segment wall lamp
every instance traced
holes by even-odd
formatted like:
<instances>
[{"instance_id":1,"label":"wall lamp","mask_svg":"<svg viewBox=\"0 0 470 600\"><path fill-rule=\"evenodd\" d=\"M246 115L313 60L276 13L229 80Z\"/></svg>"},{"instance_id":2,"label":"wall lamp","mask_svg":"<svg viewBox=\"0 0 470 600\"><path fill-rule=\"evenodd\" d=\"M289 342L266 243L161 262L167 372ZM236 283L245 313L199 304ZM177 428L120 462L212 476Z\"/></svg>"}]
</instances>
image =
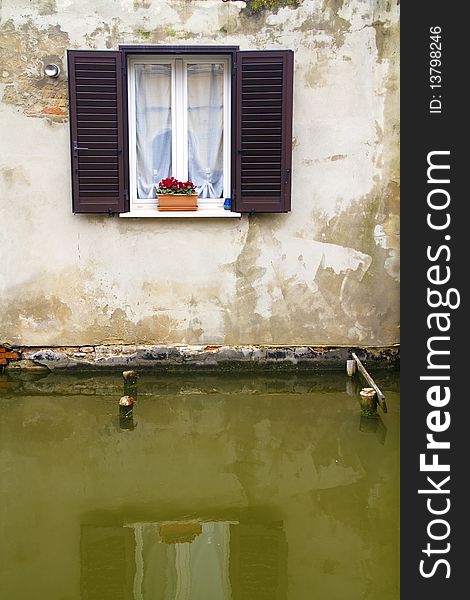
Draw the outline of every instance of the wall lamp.
<instances>
[{"instance_id":1,"label":"wall lamp","mask_svg":"<svg viewBox=\"0 0 470 600\"><path fill-rule=\"evenodd\" d=\"M60 67L56 64L50 63L52 64L47 64L44 69L44 72L46 76L53 78L57 78L60 74Z\"/></svg>"}]
</instances>

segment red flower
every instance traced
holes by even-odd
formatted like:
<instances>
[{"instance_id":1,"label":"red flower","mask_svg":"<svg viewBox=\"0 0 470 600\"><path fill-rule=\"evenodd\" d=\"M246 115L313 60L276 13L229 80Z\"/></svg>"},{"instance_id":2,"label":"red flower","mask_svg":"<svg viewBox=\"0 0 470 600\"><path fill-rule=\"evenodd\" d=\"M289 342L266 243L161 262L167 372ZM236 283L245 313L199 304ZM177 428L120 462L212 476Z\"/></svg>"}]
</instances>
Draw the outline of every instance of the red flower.
<instances>
[{"instance_id":1,"label":"red flower","mask_svg":"<svg viewBox=\"0 0 470 600\"><path fill-rule=\"evenodd\" d=\"M190 181L183 182L179 181L174 177L169 177L161 180L156 188L156 193L185 194L193 194L197 193L195 184Z\"/></svg>"}]
</instances>

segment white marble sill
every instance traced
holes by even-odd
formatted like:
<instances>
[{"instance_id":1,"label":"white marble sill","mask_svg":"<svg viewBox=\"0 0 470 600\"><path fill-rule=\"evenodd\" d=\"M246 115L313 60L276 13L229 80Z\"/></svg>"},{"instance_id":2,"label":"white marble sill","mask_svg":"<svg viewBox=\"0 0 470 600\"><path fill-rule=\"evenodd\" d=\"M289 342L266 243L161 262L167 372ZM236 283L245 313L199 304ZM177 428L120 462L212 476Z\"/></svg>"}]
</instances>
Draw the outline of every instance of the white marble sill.
<instances>
[{"instance_id":1,"label":"white marble sill","mask_svg":"<svg viewBox=\"0 0 470 600\"><path fill-rule=\"evenodd\" d=\"M211 202L206 203L201 203L196 211L159 211L156 207L148 206L140 208L135 208L129 212L120 214L120 218L241 218L241 213L225 210L221 203Z\"/></svg>"}]
</instances>

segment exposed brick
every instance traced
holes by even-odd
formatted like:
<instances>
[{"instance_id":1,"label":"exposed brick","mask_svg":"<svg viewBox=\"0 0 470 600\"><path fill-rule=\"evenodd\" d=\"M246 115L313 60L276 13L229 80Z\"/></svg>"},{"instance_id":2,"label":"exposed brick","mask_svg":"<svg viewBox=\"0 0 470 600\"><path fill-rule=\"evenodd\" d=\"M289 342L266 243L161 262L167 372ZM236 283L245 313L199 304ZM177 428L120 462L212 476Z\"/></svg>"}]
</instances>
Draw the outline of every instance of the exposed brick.
<instances>
[{"instance_id":1,"label":"exposed brick","mask_svg":"<svg viewBox=\"0 0 470 600\"><path fill-rule=\"evenodd\" d=\"M0 365L4 365L7 364L7 359L3 358L0 358Z\"/></svg>"},{"instance_id":2,"label":"exposed brick","mask_svg":"<svg viewBox=\"0 0 470 600\"><path fill-rule=\"evenodd\" d=\"M2 353L6 352L6 348L4 347L0 347L0 353Z\"/></svg>"},{"instance_id":3,"label":"exposed brick","mask_svg":"<svg viewBox=\"0 0 470 600\"><path fill-rule=\"evenodd\" d=\"M9 359L19 359L20 357L18 353L16 352L6 352L2 354L2 358Z\"/></svg>"},{"instance_id":4,"label":"exposed brick","mask_svg":"<svg viewBox=\"0 0 470 600\"><path fill-rule=\"evenodd\" d=\"M47 107L42 110L42 114L58 115L62 116L66 114L65 113L63 109L59 107Z\"/></svg>"}]
</instances>

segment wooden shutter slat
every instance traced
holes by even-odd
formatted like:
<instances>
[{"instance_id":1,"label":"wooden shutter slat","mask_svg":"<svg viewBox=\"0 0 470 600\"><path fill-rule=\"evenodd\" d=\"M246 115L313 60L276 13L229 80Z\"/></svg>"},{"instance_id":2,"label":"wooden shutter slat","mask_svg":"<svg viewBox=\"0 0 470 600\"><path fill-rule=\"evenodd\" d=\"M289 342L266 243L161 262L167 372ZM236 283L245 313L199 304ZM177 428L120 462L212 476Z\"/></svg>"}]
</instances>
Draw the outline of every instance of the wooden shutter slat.
<instances>
[{"instance_id":1,"label":"wooden shutter slat","mask_svg":"<svg viewBox=\"0 0 470 600\"><path fill-rule=\"evenodd\" d=\"M116 66L114 63L104 62L81 62L75 61L76 72L79 77L85 73L90 73L101 72L109 74L111 72L116 73ZM111 54L111 52L108 53Z\"/></svg>"},{"instance_id":2,"label":"wooden shutter slat","mask_svg":"<svg viewBox=\"0 0 470 600\"><path fill-rule=\"evenodd\" d=\"M92 127L96 127L96 122L100 123L102 127L117 127L117 121L114 115L79 115L77 120L79 125L86 127L86 126L91 125Z\"/></svg>"},{"instance_id":3,"label":"wooden shutter slat","mask_svg":"<svg viewBox=\"0 0 470 600\"><path fill-rule=\"evenodd\" d=\"M97 119L93 121L82 119L77 120L78 125L84 129L87 129L100 127L103 131L109 128L119 128L119 123L115 120L105 120Z\"/></svg>"},{"instance_id":4,"label":"wooden shutter slat","mask_svg":"<svg viewBox=\"0 0 470 600\"><path fill-rule=\"evenodd\" d=\"M94 99L88 98L76 98L76 105L79 109L84 108L94 108L98 107L109 108L114 108L117 102L117 98L112 99L112 98L108 99L99 97Z\"/></svg>"},{"instance_id":5,"label":"wooden shutter slat","mask_svg":"<svg viewBox=\"0 0 470 600\"><path fill-rule=\"evenodd\" d=\"M102 124L100 125L107 134L99 134L102 135L111 136L116 137L118 129L116 125L110 126L105 126ZM96 129L92 128L88 128L86 129L82 129L82 134L79 139L85 139L85 137L95 138L100 137L95 134Z\"/></svg>"},{"instance_id":6,"label":"wooden shutter slat","mask_svg":"<svg viewBox=\"0 0 470 600\"><path fill-rule=\"evenodd\" d=\"M247 73L244 78L247 84L261 84L264 82L268 82L272 84L277 84L282 83L282 72L265 71L267 72L259 72Z\"/></svg>"},{"instance_id":7,"label":"wooden shutter slat","mask_svg":"<svg viewBox=\"0 0 470 600\"><path fill-rule=\"evenodd\" d=\"M106 86L110 85L111 86L115 86L115 72L112 77L104 75L100 79L99 85ZM94 78L89 78L81 76L77 79L78 85L83 86L91 85L93 86L97 85L97 84Z\"/></svg>"},{"instance_id":8,"label":"wooden shutter slat","mask_svg":"<svg viewBox=\"0 0 470 600\"><path fill-rule=\"evenodd\" d=\"M267 182L274 182L279 183L279 178L274 170L272 174L270 175L263 171L263 175L259 175L257 171L250 171L249 174L243 177L241 181L252 182L260 182L258 183Z\"/></svg>"},{"instance_id":9,"label":"wooden shutter slat","mask_svg":"<svg viewBox=\"0 0 470 600\"><path fill-rule=\"evenodd\" d=\"M92 170L100 171L109 170L113 170L118 171L118 165L117 161L112 163L112 158L108 157L103 157L102 160L91 161L87 159L85 160L81 160L79 164L83 172L86 172Z\"/></svg>"},{"instance_id":10,"label":"wooden shutter slat","mask_svg":"<svg viewBox=\"0 0 470 600\"><path fill-rule=\"evenodd\" d=\"M96 127L98 121L102 127L110 126L111 127L117 125L117 116L112 114L95 114L92 113L88 114L77 114L77 120L80 125L90 124L91 127Z\"/></svg>"},{"instance_id":11,"label":"wooden shutter slat","mask_svg":"<svg viewBox=\"0 0 470 600\"><path fill-rule=\"evenodd\" d=\"M78 86L77 84L76 89L77 98L84 99L89 99L94 100L98 97L102 97L106 99L110 99L117 96L117 92L116 87L112 88L108 86Z\"/></svg>"},{"instance_id":12,"label":"wooden shutter slat","mask_svg":"<svg viewBox=\"0 0 470 600\"><path fill-rule=\"evenodd\" d=\"M117 187L114 189L109 189L105 190L101 189L95 189L93 188L81 190L82 196L87 199L92 198L94 199L93 204L99 204L99 198L105 196L108 198L108 202L110 201L112 202L118 195L118 189Z\"/></svg>"},{"instance_id":13,"label":"wooden shutter slat","mask_svg":"<svg viewBox=\"0 0 470 600\"><path fill-rule=\"evenodd\" d=\"M117 135L117 129L114 130L107 128L103 129L103 133L98 133L100 134L92 133L97 130L90 129L82 130L83 133L77 138L84 143L88 142L109 141L115 142Z\"/></svg>"},{"instance_id":14,"label":"wooden shutter slat","mask_svg":"<svg viewBox=\"0 0 470 600\"><path fill-rule=\"evenodd\" d=\"M90 83L84 83L91 81L89 79L85 80L77 80L77 92L96 92L105 93L109 92L116 93L117 88L114 81L106 83L107 80L103 80L103 78L101 78L100 82Z\"/></svg>"},{"instance_id":15,"label":"wooden shutter slat","mask_svg":"<svg viewBox=\"0 0 470 600\"><path fill-rule=\"evenodd\" d=\"M264 121L279 122L278 119L281 114L282 116L282 110L279 108L271 110L267 110L260 114L259 111L255 110L250 111L249 109L245 109L244 119L244 123L248 123L251 121L259 122L257 121Z\"/></svg>"},{"instance_id":16,"label":"wooden shutter slat","mask_svg":"<svg viewBox=\"0 0 470 600\"><path fill-rule=\"evenodd\" d=\"M252 174L257 174L262 172L268 176L272 176L277 175L279 171L275 163L263 162L262 163L258 162L250 162L244 170L244 176L249 176Z\"/></svg>"},{"instance_id":17,"label":"wooden shutter slat","mask_svg":"<svg viewBox=\"0 0 470 600\"><path fill-rule=\"evenodd\" d=\"M262 143L267 141L271 142L279 140L280 143L282 137L280 134L272 133L269 128L266 133L262 134L257 134L246 132L242 132L242 142L258 142Z\"/></svg>"},{"instance_id":18,"label":"wooden shutter slat","mask_svg":"<svg viewBox=\"0 0 470 600\"><path fill-rule=\"evenodd\" d=\"M280 136L282 131L281 127L276 126L276 127L268 125L265 130L261 128L255 123L256 127L251 128L245 127L242 133L245 136L249 136L256 135L254 136L263 135L264 131L266 131L269 133L266 135L273 135Z\"/></svg>"},{"instance_id":19,"label":"wooden shutter slat","mask_svg":"<svg viewBox=\"0 0 470 600\"><path fill-rule=\"evenodd\" d=\"M243 157L244 165L247 165L247 168L250 168L249 163L265 163L278 164L281 156L280 150L266 149L261 150L257 150L251 149L252 150L247 150L243 153Z\"/></svg>"},{"instance_id":20,"label":"wooden shutter slat","mask_svg":"<svg viewBox=\"0 0 470 600\"><path fill-rule=\"evenodd\" d=\"M254 142L242 142L241 158L243 163L243 157L242 155L245 149L248 150L256 148L261 150L268 149L281 149L281 142L256 141ZM279 160L279 171L283 170L282 169Z\"/></svg>"},{"instance_id":21,"label":"wooden shutter slat","mask_svg":"<svg viewBox=\"0 0 470 600\"><path fill-rule=\"evenodd\" d=\"M236 159L235 206L238 212L286 212L290 210L290 204L292 137L293 52L289 50L283 51L243 51L237 53L237 106L235 139L236 145Z\"/></svg>"},{"instance_id":22,"label":"wooden shutter slat","mask_svg":"<svg viewBox=\"0 0 470 600\"><path fill-rule=\"evenodd\" d=\"M100 177L95 177L88 174L82 176L80 185L95 184L100 186L102 185L106 185L109 183L118 184L119 180L117 175L112 173L116 172L111 172L106 174L106 176Z\"/></svg>"},{"instance_id":23,"label":"wooden shutter slat","mask_svg":"<svg viewBox=\"0 0 470 600\"><path fill-rule=\"evenodd\" d=\"M118 172L117 165L112 163L100 163L99 165L95 165L86 163L81 163L81 173L83 177L87 177L91 176L90 174L96 175L102 173L111 173L109 172L115 173L118 177Z\"/></svg>"},{"instance_id":24,"label":"wooden shutter slat","mask_svg":"<svg viewBox=\"0 0 470 600\"><path fill-rule=\"evenodd\" d=\"M118 193L119 189L118 185L105 184L107 185L86 185L80 186L80 191L86 196L86 192L96 192L102 194L108 194L108 198L116 196Z\"/></svg>"},{"instance_id":25,"label":"wooden shutter slat","mask_svg":"<svg viewBox=\"0 0 470 600\"><path fill-rule=\"evenodd\" d=\"M264 60L257 61L253 59L254 52L250 52L249 62L247 61L245 65L245 72L252 72L261 73L270 71L277 70L282 72L284 66L283 62L273 62L269 60L265 62ZM264 52L258 52L259 55L266 53ZM242 53L240 51L239 55Z\"/></svg>"},{"instance_id":26,"label":"wooden shutter slat","mask_svg":"<svg viewBox=\"0 0 470 600\"><path fill-rule=\"evenodd\" d=\"M278 107L282 107L283 100L282 95L263 97L263 95L256 95L253 97L242 97L242 102L243 106L247 108L252 107L256 109L261 105L265 108L270 107L274 108Z\"/></svg>"},{"instance_id":27,"label":"wooden shutter slat","mask_svg":"<svg viewBox=\"0 0 470 600\"><path fill-rule=\"evenodd\" d=\"M282 94L282 80L280 79L266 78L265 80L257 78L252 80L248 79L244 79L244 86L243 95L267 92L271 94Z\"/></svg>"},{"instance_id":28,"label":"wooden shutter slat","mask_svg":"<svg viewBox=\"0 0 470 600\"><path fill-rule=\"evenodd\" d=\"M89 90L80 89L76 89L76 93L77 99L83 100L95 100L99 97L103 96L102 97L108 100L115 96L119 93L117 89L113 89L108 87L102 89L98 86L94 87L90 86L85 86ZM116 106L116 104L113 105Z\"/></svg>"},{"instance_id":29,"label":"wooden shutter slat","mask_svg":"<svg viewBox=\"0 0 470 600\"><path fill-rule=\"evenodd\" d=\"M81 107L77 112L78 117L79 116L91 114L94 115L113 115L117 118L117 112L116 107Z\"/></svg>"},{"instance_id":30,"label":"wooden shutter slat","mask_svg":"<svg viewBox=\"0 0 470 600\"><path fill-rule=\"evenodd\" d=\"M106 150L102 149L98 150L90 149L92 150L81 151L81 155L79 164L98 164L102 162L106 162L113 161L117 164L119 163L117 150L111 149Z\"/></svg>"},{"instance_id":31,"label":"wooden shutter slat","mask_svg":"<svg viewBox=\"0 0 470 600\"><path fill-rule=\"evenodd\" d=\"M79 141L80 144L87 144L86 150L118 150L117 145L118 146L117 142L101 141ZM84 150L80 150L81 153Z\"/></svg>"}]
</instances>

